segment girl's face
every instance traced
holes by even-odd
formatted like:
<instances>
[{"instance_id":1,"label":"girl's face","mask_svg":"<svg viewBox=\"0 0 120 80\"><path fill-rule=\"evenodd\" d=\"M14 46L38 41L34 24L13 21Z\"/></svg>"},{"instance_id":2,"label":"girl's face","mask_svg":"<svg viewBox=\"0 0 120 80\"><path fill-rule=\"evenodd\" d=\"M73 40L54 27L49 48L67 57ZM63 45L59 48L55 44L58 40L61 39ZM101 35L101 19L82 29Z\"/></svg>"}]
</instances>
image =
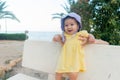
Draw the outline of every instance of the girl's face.
<instances>
[{"instance_id":1,"label":"girl's face","mask_svg":"<svg viewBox=\"0 0 120 80\"><path fill-rule=\"evenodd\" d=\"M64 27L65 33L69 34L70 35L74 34L74 33L78 32L79 26L76 21L76 20L71 18L67 18L64 22Z\"/></svg>"}]
</instances>

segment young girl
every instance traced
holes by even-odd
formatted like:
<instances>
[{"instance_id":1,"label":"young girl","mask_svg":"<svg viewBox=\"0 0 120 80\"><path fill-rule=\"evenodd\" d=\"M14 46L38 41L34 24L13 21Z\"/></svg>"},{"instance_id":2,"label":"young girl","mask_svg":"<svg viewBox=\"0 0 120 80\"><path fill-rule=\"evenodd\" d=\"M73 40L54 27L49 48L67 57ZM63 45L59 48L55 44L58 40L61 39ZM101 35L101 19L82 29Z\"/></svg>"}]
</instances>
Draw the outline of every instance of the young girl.
<instances>
[{"instance_id":1,"label":"young girl","mask_svg":"<svg viewBox=\"0 0 120 80\"><path fill-rule=\"evenodd\" d=\"M62 76L63 74L67 74L69 76L70 80L77 80L78 73L81 71L82 72L83 72L87 69L85 69L84 56L84 47L83 47L87 42L94 43L95 41L94 36L93 36L90 34L85 30L81 30L82 27L81 22L81 18L78 14L74 13L69 13L67 16L61 19L61 28L63 32L63 36L59 35L56 36L52 39L55 41L59 42L63 45L60 57L58 63L56 70L56 80L62 80Z\"/></svg>"},{"instance_id":2,"label":"young girl","mask_svg":"<svg viewBox=\"0 0 120 80\"><path fill-rule=\"evenodd\" d=\"M71 80L77 80L77 78L79 71L83 71L81 72L85 71L84 58L84 51L83 46L87 43L87 39L90 35L86 32L88 31L80 31L81 27L82 27L81 24L81 18L78 14L74 13L69 13L71 14L67 14L69 15L61 19L61 28L64 33L63 34L62 41L61 39L61 35L56 36L55 38L54 36L54 41L58 41L59 42L63 45L61 55L57 66L56 73L56 80L62 80L62 75L64 74L68 74L68 75L70 79ZM80 40L79 37L79 36L82 36ZM94 39L93 40L94 42Z\"/></svg>"}]
</instances>

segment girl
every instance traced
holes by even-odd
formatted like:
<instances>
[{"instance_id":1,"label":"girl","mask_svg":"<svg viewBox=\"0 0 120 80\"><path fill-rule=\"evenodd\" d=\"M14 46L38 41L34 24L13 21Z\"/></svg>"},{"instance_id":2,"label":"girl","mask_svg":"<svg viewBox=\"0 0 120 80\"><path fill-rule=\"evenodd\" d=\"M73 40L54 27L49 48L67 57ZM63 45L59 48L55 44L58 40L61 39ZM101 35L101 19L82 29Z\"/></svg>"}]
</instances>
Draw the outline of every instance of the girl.
<instances>
[{"instance_id":1,"label":"girl","mask_svg":"<svg viewBox=\"0 0 120 80\"><path fill-rule=\"evenodd\" d=\"M85 69L84 56L84 48L83 46L88 42L93 43L95 42L95 38L85 30L80 31L82 27L81 22L81 18L78 14L71 12L73 13L69 13L68 15L61 19L61 28L63 32L63 36L59 35L56 36L52 39L55 41L59 42L63 45L60 57L58 63L56 70L56 80L62 80L62 76L63 74L67 74L69 76L70 80L77 80L78 73L81 72L79 71L83 72L87 69Z\"/></svg>"}]
</instances>

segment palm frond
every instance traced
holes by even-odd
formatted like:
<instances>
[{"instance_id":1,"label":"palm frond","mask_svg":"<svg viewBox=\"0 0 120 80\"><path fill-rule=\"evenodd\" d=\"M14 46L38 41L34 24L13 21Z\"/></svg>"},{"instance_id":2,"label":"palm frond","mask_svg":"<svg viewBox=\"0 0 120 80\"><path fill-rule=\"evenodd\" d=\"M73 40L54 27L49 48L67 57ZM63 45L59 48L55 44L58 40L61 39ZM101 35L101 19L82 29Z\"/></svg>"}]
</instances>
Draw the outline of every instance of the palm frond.
<instances>
[{"instance_id":1,"label":"palm frond","mask_svg":"<svg viewBox=\"0 0 120 80\"><path fill-rule=\"evenodd\" d=\"M66 12L69 13L70 11L70 6L68 6L65 2L64 5L61 5Z\"/></svg>"},{"instance_id":2,"label":"palm frond","mask_svg":"<svg viewBox=\"0 0 120 80\"><path fill-rule=\"evenodd\" d=\"M21 21L10 11L5 11L5 9L7 6L6 5L6 1L0 1L0 19L8 18L14 20L18 21L19 22Z\"/></svg>"},{"instance_id":3,"label":"palm frond","mask_svg":"<svg viewBox=\"0 0 120 80\"><path fill-rule=\"evenodd\" d=\"M0 14L0 19L8 18L13 20L17 20L19 23L20 21L12 12L8 11L2 11Z\"/></svg>"},{"instance_id":4,"label":"palm frond","mask_svg":"<svg viewBox=\"0 0 120 80\"><path fill-rule=\"evenodd\" d=\"M61 7L68 13L72 12L71 11L71 5L75 4L76 3L75 0L67 0L67 3L61 4ZM61 18L65 16L67 14L63 13L56 13L51 15L53 15L52 19L53 18Z\"/></svg>"},{"instance_id":5,"label":"palm frond","mask_svg":"<svg viewBox=\"0 0 120 80\"><path fill-rule=\"evenodd\" d=\"M65 16L67 14L63 13L54 13L56 14L51 14L53 15L52 19L59 18L59 19Z\"/></svg>"},{"instance_id":6,"label":"palm frond","mask_svg":"<svg viewBox=\"0 0 120 80\"><path fill-rule=\"evenodd\" d=\"M75 0L67 0L67 1L70 6L76 3Z\"/></svg>"},{"instance_id":7,"label":"palm frond","mask_svg":"<svg viewBox=\"0 0 120 80\"><path fill-rule=\"evenodd\" d=\"M5 2L0 1L0 12L6 8L8 6L4 5L6 4L6 0Z\"/></svg>"}]
</instances>

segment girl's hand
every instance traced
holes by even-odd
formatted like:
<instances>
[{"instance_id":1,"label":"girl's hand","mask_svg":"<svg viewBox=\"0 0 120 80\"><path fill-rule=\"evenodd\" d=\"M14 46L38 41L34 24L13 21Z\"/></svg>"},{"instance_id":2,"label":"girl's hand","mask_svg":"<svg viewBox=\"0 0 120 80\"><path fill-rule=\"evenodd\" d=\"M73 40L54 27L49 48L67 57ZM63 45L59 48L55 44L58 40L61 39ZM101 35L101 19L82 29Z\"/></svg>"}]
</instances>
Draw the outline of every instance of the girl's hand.
<instances>
[{"instance_id":1,"label":"girl's hand","mask_svg":"<svg viewBox=\"0 0 120 80\"><path fill-rule=\"evenodd\" d=\"M83 47L86 43L87 45L88 39L87 37L79 36L79 40L83 41L82 42L81 44Z\"/></svg>"},{"instance_id":2,"label":"girl's hand","mask_svg":"<svg viewBox=\"0 0 120 80\"><path fill-rule=\"evenodd\" d=\"M53 39L54 42L61 42L62 38L60 34L58 34L54 36Z\"/></svg>"},{"instance_id":3,"label":"girl's hand","mask_svg":"<svg viewBox=\"0 0 120 80\"><path fill-rule=\"evenodd\" d=\"M54 36L53 39L54 42L59 42L62 46L64 43L62 40L62 36L59 34L58 34Z\"/></svg>"}]
</instances>

